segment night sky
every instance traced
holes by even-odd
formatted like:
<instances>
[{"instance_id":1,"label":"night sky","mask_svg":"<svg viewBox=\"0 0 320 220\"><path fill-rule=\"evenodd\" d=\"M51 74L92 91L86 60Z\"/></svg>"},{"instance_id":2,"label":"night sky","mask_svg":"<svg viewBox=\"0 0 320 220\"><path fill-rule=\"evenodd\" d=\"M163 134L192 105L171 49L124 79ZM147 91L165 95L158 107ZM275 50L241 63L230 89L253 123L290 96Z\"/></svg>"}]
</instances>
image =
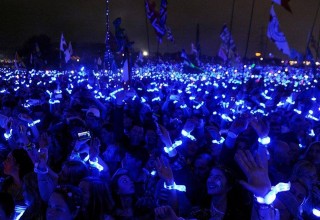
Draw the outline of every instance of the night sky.
<instances>
[{"instance_id":1,"label":"night sky","mask_svg":"<svg viewBox=\"0 0 320 220\"><path fill-rule=\"evenodd\" d=\"M105 0L57 0L53 1L43 0L0 0L0 48L13 48L18 47L26 40L34 35L45 34L49 36L53 42L59 42L62 31L67 41L82 43L86 42L93 43L103 43L105 38ZM176 41L175 45L165 39L160 46L160 53L180 51L183 47L188 53L190 50L190 44L196 40L196 24L200 23L200 43L203 54L213 56L217 54L220 42L219 33L224 23L230 24L232 0L168 0L168 15L167 24L171 29ZM293 14L276 5L275 9L279 19L282 31L286 34L289 46L301 52L305 52L307 37L317 10L319 0L291 0L290 4ZM110 0L110 17L111 22L117 17L122 17L122 25L130 39L135 42L134 46L135 50L147 49L146 21L144 7L144 0ZM248 53L248 57L252 56L255 51L262 50L266 46L266 52L275 52L276 56L280 56L273 43L267 40L266 33L269 17L271 0L256 0ZM249 23L252 0L237 0L235 6L233 25L232 31L236 45L241 55L244 55ZM150 51L155 52L157 47L155 33L148 22L150 42ZM320 18L319 14L313 34L318 38L319 34ZM157 5L160 6L160 0L157 0ZM112 33L114 27L111 25Z\"/></svg>"}]
</instances>

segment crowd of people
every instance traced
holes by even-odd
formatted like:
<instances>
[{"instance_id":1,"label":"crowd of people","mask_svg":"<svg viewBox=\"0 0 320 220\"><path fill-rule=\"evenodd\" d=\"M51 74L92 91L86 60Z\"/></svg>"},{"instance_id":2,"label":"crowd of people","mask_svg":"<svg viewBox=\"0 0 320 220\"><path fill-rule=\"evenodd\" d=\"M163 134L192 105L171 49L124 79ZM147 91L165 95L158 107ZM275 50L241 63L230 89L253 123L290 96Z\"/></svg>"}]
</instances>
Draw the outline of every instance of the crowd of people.
<instances>
[{"instance_id":1,"label":"crowd of people","mask_svg":"<svg viewBox=\"0 0 320 220\"><path fill-rule=\"evenodd\" d=\"M306 68L287 66L263 66L254 64L232 67L209 63L201 65L195 74L188 72L182 63L150 63L133 68L128 81L122 82L127 70L115 72L100 70L48 71L0 69L0 148L1 174L0 219L64 220L103 219L142 219L172 220L181 219L217 220L228 219L316 219L320 217L320 105L319 76L316 72Z\"/></svg>"}]
</instances>

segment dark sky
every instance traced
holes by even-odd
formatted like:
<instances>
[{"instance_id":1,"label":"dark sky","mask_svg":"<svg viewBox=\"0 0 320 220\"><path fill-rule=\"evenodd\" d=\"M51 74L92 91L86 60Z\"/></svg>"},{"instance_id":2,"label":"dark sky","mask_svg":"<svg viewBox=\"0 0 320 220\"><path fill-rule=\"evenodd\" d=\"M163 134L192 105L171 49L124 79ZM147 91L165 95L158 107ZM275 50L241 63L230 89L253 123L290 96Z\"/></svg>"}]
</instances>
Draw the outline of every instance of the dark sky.
<instances>
[{"instance_id":1,"label":"dark sky","mask_svg":"<svg viewBox=\"0 0 320 220\"><path fill-rule=\"evenodd\" d=\"M55 42L59 42L62 31L67 41L78 42L104 42L105 36L105 0L99 0L0 0L0 48L7 47L17 47L33 35L46 34ZM167 25L171 28L176 40L176 45L164 40L160 47L160 52L167 52L180 51L183 47L189 52L191 43L196 41L196 24L200 23L200 40L202 52L207 55L216 55L220 44L219 33L223 24L230 22L232 4L232 0L168 0L168 14ZM286 35L290 46L301 52L305 51L307 37L316 13L319 0L291 0L292 15L279 6L275 8L282 30ZM110 0L110 10L111 22L117 17L122 17L122 25L131 40L135 42L134 48L137 50L142 49L147 49L147 39L144 6L144 0ZM249 46L248 56L252 56L254 52L266 46L268 51L277 51L272 43L266 39L266 28L268 23L271 0L256 0ZM236 0L232 34L241 55L244 54L248 30L252 0ZM156 38L153 30L149 24L150 49L152 53L156 51ZM319 36L320 16L319 14L314 31L315 36ZM160 6L160 0L156 3Z\"/></svg>"}]
</instances>

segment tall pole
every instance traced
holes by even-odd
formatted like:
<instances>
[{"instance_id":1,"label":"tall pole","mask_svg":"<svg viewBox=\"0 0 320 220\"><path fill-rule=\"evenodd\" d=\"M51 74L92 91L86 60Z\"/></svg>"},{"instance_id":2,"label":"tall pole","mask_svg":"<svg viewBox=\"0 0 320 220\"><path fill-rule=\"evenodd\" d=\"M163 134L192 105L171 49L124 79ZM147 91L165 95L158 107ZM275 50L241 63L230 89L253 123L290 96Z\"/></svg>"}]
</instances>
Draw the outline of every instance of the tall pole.
<instances>
[{"instance_id":1,"label":"tall pole","mask_svg":"<svg viewBox=\"0 0 320 220\"><path fill-rule=\"evenodd\" d=\"M227 62L226 62L228 66L229 61L230 45L231 38L232 36L233 20L234 14L235 0L233 0L232 7L230 22L230 36L228 40L228 43L227 48L228 46L227 53Z\"/></svg>"},{"instance_id":2,"label":"tall pole","mask_svg":"<svg viewBox=\"0 0 320 220\"><path fill-rule=\"evenodd\" d=\"M320 0L319 2L315 16L311 27L310 33L308 37L307 43L305 56L307 55L307 51L310 43L314 28L316 22L320 7Z\"/></svg>"},{"instance_id":3,"label":"tall pole","mask_svg":"<svg viewBox=\"0 0 320 220\"><path fill-rule=\"evenodd\" d=\"M252 21L254 8L255 4L255 0L252 0L252 4L251 11L250 19L249 28L247 36L246 46L245 51L244 58L246 61L247 56L248 46L250 38L251 31Z\"/></svg>"},{"instance_id":4,"label":"tall pole","mask_svg":"<svg viewBox=\"0 0 320 220\"><path fill-rule=\"evenodd\" d=\"M148 18L147 14L146 5L144 5L145 9L145 15L146 29L147 38L148 50L149 55L150 53L150 42L149 33L148 22ZM144 3L146 4L145 0Z\"/></svg>"},{"instance_id":5,"label":"tall pole","mask_svg":"<svg viewBox=\"0 0 320 220\"><path fill-rule=\"evenodd\" d=\"M111 0L106 0L106 37L105 41L106 47L105 53L104 55L105 69L110 70L111 70L111 65L113 58L112 51L111 53L110 38L110 23L109 6L109 1Z\"/></svg>"}]
</instances>

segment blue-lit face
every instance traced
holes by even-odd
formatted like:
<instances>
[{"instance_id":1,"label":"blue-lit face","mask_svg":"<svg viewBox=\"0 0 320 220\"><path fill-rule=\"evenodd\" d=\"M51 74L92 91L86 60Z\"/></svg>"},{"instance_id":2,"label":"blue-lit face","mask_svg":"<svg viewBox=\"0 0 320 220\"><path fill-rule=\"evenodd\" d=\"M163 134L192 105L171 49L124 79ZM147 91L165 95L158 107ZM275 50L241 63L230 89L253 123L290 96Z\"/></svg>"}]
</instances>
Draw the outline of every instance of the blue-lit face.
<instances>
[{"instance_id":1,"label":"blue-lit face","mask_svg":"<svg viewBox=\"0 0 320 220\"><path fill-rule=\"evenodd\" d=\"M50 197L48 204L48 207L46 213L46 219L49 220L72 220L74 219L74 215L71 212L66 202L60 194L54 192Z\"/></svg>"},{"instance_id":2,"label":"blue-lit face","mask_svg":"<svg viewBox=\"0 0 320 220\"><path fill-rule=\"evenodd\" d=\"M207 180L207 193L210 195L218 195L225 194L229 191L229 187L227 185L227 180L223 172L219 169L213 168L211 171L209 176Z\"/></svg>"}]
</instances>

